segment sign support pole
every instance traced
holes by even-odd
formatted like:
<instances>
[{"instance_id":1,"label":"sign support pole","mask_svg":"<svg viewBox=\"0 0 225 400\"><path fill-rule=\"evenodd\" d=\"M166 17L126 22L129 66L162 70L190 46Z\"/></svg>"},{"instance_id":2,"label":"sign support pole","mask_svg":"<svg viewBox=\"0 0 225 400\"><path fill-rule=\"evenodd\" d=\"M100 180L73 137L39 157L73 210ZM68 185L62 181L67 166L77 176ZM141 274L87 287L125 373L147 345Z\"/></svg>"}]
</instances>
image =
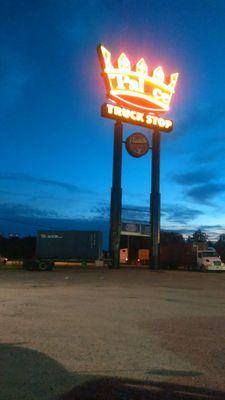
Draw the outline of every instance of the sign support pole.
<instances>
[{"instance_id":1,"label":"sign support pole","mask_svg":"<svg viewBox=\"0 0 225 400\"><path fill-rule=\"evenodd\" d=\"M152 167L151 186L150 209L150 242L151 246L150 251L150 267L153 269L158 269L160 264L160 131L154 130L152 137Z\"/></svg>"},{"instance_id":2,"label":"sign support pole","mask_svg":"<svg viewBox=\"0 0 225 400\"><path fill-rule=\"evenodd\" d=\"M113 176L111 194L110 219L110 235L109 239L110 243L110 255L112 259L112 268L119 268L120 264L120 243L121 221L122 197L121 179L122 161L122 145L123 127L121 121L116 121L114 128L114 142L113 165Z\"/></svg>"}]
</instances>

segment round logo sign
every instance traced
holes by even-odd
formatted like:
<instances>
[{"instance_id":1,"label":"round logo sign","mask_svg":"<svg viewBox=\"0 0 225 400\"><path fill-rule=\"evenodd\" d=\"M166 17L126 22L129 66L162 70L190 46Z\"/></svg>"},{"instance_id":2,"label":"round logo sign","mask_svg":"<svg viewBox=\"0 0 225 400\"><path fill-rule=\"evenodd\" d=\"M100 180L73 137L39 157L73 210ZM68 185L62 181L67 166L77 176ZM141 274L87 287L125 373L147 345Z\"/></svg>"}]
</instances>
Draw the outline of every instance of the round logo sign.
<instances>
[{"instance_id":1,"label":"round logo sign","mask_svg":"<svg viewBox=\"0 0 225 400\"><path fill-rule=\"evenodd\" d=\"M133 134L129 136L126 140L126 148L129 154L136 158L140 157L144 155L148 152L149 148L149 144L148 140L144 134L140 133L133 133Z\"/></svg>"}]
</instances>

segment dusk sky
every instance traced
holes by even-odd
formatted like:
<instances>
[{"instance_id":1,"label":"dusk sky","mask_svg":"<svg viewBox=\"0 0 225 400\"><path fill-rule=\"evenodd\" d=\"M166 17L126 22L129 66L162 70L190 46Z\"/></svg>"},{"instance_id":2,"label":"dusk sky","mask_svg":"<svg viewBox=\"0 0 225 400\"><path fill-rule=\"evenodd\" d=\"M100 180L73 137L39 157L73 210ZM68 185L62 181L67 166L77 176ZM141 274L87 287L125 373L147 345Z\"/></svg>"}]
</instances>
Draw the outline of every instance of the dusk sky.
<instances>
[{"instance_id":1,"label":"dusk sky","mask_svg":"<svg viewBox=\"0 0 225 400\"><path fill-rule=\"evenodd\" d=\"M225 231L225 75L225 0L219 0L97 1L59 0L1 0L0 20L1 55L0 74L0 116L1 126L0 169L0 233L35 234L37 229L51 228L76 229L96 229L107 230L112 175L113 121L100 117L100 106L105 100L105 92L96 51L97 44L101 43L112 52L113 61L123 50L134 64L141 57L145 58L150 70L161 64L167 74L180 72L175 96L172 101L171 110L166 116L174 120L174 130L171 134L163 133L161 144L161 178L162 228L175 230L188 234L200 227L214 238ZM132 158L124 148L123 153L123 219L146 220L150 193L151 152L139 160ZM124 138L137 130L146 134L151 142L151 134L146 129L124 125Z\"/></svg>"}]
</instances>

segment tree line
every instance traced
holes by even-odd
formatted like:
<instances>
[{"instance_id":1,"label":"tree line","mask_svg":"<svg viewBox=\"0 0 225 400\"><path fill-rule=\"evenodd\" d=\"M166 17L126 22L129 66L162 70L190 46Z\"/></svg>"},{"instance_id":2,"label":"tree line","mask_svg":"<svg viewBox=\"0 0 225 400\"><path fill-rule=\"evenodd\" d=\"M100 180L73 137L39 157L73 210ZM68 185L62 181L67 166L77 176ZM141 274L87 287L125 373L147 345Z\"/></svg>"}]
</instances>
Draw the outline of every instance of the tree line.
<instances>
[{"instance_id":1,"label":"tree line","mask_svg":"<svg viewBox=\"0 0 225 400\"><path fill-rule=\"evenodd\" d=\"M32 236L28 236L21 238L16 236L10 237L5 237L2 235L0 235L0 255L6 257L10 259L27 259L35 257L36 237ZM161 245L178 244L190 243L193 242L198 243L203 242L207 243L209 247L214 247L225 262L225 234L221 234L216 242L212 243L208 238L207 234L201 230L197 230L190 236L185 240L182 234L172 231L161 231Z\"/></svg>"},{"instance_id":2,"label":"tree line","mask_svg":"<svg viewBox=\"0 0 225 400\"><path fill-rule=\"evenodd\" d=\"M10 237L5 237L1 235L0 236L0 255L8 258L13 260L20 259L33 258L35 254L36 241L36 237L30 236L25 237L21 238L16 236Z\"/></svg>"}]
</instances>

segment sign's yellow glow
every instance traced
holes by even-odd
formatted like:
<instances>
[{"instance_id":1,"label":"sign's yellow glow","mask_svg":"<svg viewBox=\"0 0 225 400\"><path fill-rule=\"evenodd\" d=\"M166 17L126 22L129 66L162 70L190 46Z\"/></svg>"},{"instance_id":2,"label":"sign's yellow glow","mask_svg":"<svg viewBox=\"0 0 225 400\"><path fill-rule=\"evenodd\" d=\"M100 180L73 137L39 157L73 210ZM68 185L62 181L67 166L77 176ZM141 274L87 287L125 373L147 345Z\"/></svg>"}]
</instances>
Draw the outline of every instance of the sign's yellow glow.
<instances>
[{"instance_id":1,"label":"sign's yellow glow","mask_svg":"<svg viewBox=\"0 0 225 400\"><path fill-rule=\"evenodd\" d=\"M119 105L127 105L132 108L145 112L149 112L157 114L168 111L175 88L178 77L178 73L173 73L167 80L162 67L160 66L154 69L151 75L148 74L148 67L144 59L142 58L137 62L135 70L132 70L130 61L124 52L118 57L117 66L114 67L111 61L111 54L104 46L100 45L98 49L99 56L103 72L103 76L105 81L107 96L113 100Z\"/></svg>"},{"instance_id":2,"label":"sign's yellow glow","mask_svg":"<svg viewBox=\"0 0 225 400\"><path fill-rule=\"evenodd\" d=\"M144 126L144 127L156 129L166 132L170 132L173 128L173 121L171 120L156 116L151 114L133 110L115 105L111 104L104 104L102 107L102 116L109 118L123 121L131 124Z\"/></svg>"}]
</instances>

